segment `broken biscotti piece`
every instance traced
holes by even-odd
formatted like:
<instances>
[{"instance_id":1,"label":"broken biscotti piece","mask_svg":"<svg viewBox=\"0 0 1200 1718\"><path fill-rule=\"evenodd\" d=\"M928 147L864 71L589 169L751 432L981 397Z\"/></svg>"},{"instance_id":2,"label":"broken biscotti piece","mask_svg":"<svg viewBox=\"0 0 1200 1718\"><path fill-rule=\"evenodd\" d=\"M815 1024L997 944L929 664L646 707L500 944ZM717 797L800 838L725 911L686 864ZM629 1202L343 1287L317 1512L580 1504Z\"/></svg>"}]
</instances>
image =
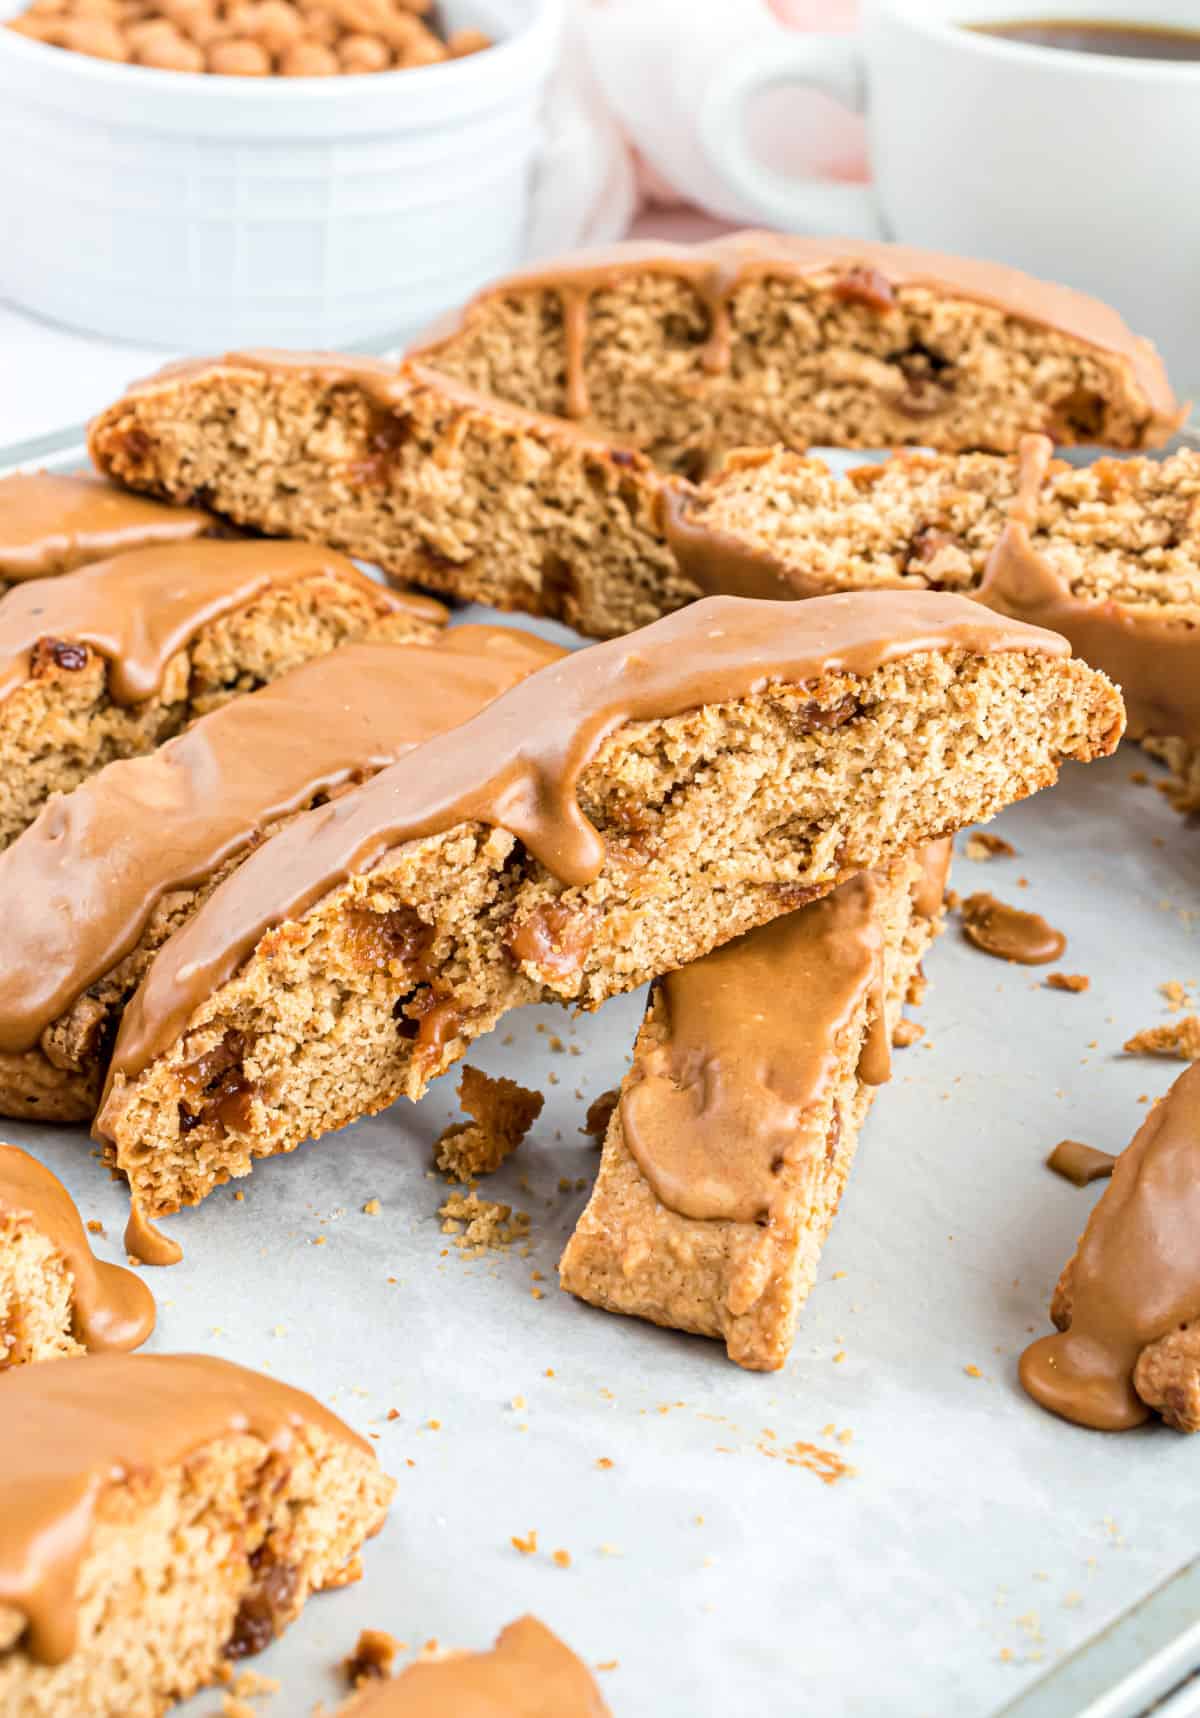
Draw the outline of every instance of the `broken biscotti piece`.
<instances>
[{"instance_id":1,"label":"broken biscotti piece","mask_svg":"<svg viewBox=\"0 0 1200 1718\"><path fill-rule=\"evenodd\" d=\"M156 1305L146 1285L131 1271L95 1259L82 1222L68 1191L51 1172L19 1148L0 1143L0 1371L12 1366L113 1349L137 1349L153 1331Z\"/></svg>"},{"instance_id":2,"label":"broken biscotti piece","mask_svg":"<svg viewBox=\"0 0 1200 1718\"><path fill-rule=\"evenodd\" d=\"M883 873L862 873L823 899L756 929L656 983L608 1129L596 1186L559 1264L562 1287L597 1306L725 1341L730 1358L751 1370L776 1370L784 1364L851 1167L859 1133L877 1086L891 1077L890 1043L910 983L939 925L951 847L947 841L921 857L905 856Z\"/></svg>"},{"instance_id":3,"label":"broken biscotti piece","mask_svg":"<svg viewBox=\"0 0 1200 1718\"><path fill-rule=\"evenodd\" d=\"M201 508L168 506L124 490L91 474L59 474L42 471L16 474L0 479L0 595L13 583L64 573L132 549L187 541L220 529L213 516Z\"/></svg>"},{"instance_id":4,"label":"broken biscotti piece","mask_svg":"<svg viewBox=\"0 0 1200 1718\"><path fill-rule=\"evenodd\" d=\"M435 1160L438 1168L452 1180L465 1182L495 1172L518 1148L543 1109L544 1097L507 1078L490 1076L469 1064L464 1067L458 1090L460 1104L473 1120L449 1126L435 1142Z\"/></svg>"},{"instance_id":5,"label":"broken biscotti piece","mask_svg":"<svg viewBox=\"0 0 1200 1718\"><path fill-rule=\"evenodd\" d=\"M947 595L870 593L792 605L713 598L627 638L578 652L528 678L468 724L426 745L329 806L298 818L250 857L159 952L124 1015L97 1130L145 1214L173 1212L267 1156L422 1090L510 1007L555 998L589 1007L708 952L712 947L1049 784L1065 756L1086 759L1112 750L1123 726L1120 698L1104 678L1070 659L1064 641Z\"/></svg>"},{"instance_id":6,"label":"broken biscotti piece","mask_svg":"<svg viewBox=\"0 0 1200 1718\"><path fill-rule=\"evenodd\" d=\"M387 591L336 552L297 543L203 541L134 551L63 576L16 587L0 603L0 847L28 824L51 793L68 791L113 758L142 754L225 700L273 680L293 666L358 637L397 638L431 636L445 620L445 610L431 600Z\"/></svg>"},{"instance_id":7,"label":"broken biscotti piece","mask_svg":"<svg viewBox=\"0 0 1200 1718\"><path fill-rule=\"evenodd\" d=\"M1129 1146L1117 1157L1109 1185L1093 1210L1075 1253L1062 1273L1052 1301L1051 1316L1060 1333L1038 1339L1021 1356L1020 1376L1025 1389L1040 1405L1076 1423L1102 1430L1123 1430L1146 1421L1154 1410L1179 1431L1200 1431L1200 1265L1195 1242L1200 1215L1200 1065L1192 1065L1151 1110Z\"/></svg>"},{"instance_id":8,"label":"broken biscotti piece","mask_svg":"<svg viewBox=\"0 0 1200 1718\"><path fill-rule=\"evenodd\" d=\"M433 1713L470 1715L482 1718L605 1718L609 1711L587 1666L551 1631L533 1616L524 1616L502 1630L492 1650L477 1653L455 1652L412 1663L393 1680L374 1683L339 1708L339 1718L416 1718Z\"/></svg>"},{"instance_id":9,"label":"broken biscotti piece","mask_svg":"<svg viewBox=\"0 0 1200 1718\"><path fill-rule=\"evenodd\" d=\"M162 943L244 858L286 819L370 776L422 741L468 718L526 674L563 655L562 650L516 629L467 625L442 632L432 644L352 643L300 666L254 694L225 703L149 756L111 763L68 796L54 799L0 858L0 898L6 902L5 936L0 946L0 1112L30 1119L72 1121L92 1119L122 1010Z\"/></svg>"},{"instance_id":10,"label":"broken biscotti piece","mask_svg":"<svg viewBox=\"0 0 1200 1718\"><path fill-rule=\"evenodd\" d=\"M662 466L697 477L734 446L768 445L1013 450L1024 432L1046 432L1062 443L1102 443L1127 449L1160 445L1183 418L1152 344L1133 335L1114 310L1084 295L995 264L878 243L745 232L696 246L633 242L549 261L493 283L420 340L411 354L469 385L538 411L578 419L651 454Z\"/></svg>"},{"instance_id":11,"label":"broken biscotti piece","mask_svg":"<svg viewBox=\"0 0 1200 1718\"><path fill-rule=\"evenodd\" d=\"M583 435L563 420L540 417L478 394L433 371L318 353L260 352L173 365L132 390L91 425L90 447L96 465L134 487L181 503L201 493L231 519L262 532L328 543L383 567L389 576L506 608L553 615L593 636L614 636L657 618L698 594L678 577L663 531L663 480L642 456Z\"/></svg>"},{"instance_id":12,"label":"broken biscotti piece","mask_svg":"<svg viewBox=\"0 0 1200 1718\"><path fill-rule=\"evenodd\" d=\"M268 1377L208 1356L120 1356L68 1360L54 1366L16 1368L0 1376L0 1711L33 1718L86 1713L89 1718L158 1718L171 1703L218 1679L227 1661L258 1652L298 1616L311 1593L357 1579L362 1541L382 1527L393 1489L369 1445L313 1398Z\"/></svg>"}]
</instances>

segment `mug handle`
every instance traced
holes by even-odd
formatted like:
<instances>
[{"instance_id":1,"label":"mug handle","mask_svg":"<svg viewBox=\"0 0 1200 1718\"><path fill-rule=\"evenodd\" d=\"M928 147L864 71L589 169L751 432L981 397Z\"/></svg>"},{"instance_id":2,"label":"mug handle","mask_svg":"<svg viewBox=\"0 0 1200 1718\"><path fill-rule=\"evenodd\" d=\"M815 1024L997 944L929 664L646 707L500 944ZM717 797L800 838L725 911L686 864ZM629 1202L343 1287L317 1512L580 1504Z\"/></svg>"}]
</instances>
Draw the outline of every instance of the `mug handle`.
<instances>
[{"instance_id":1,"label":"mug handle","mask_svg":"<svg viewBox=\"0 0 1200 1718\"><path fill-rule=\"evenodd\" d=\"M786 230L874 239L883 235L872 192L866 187L789 176L765 165L754 157L747 140L747 109L753 96L765 89L796 83L820 90L856 113L864 111L867 102L861 49L855 37L819 33L798 38L775 28L754 42L713 77L704 94L699 119L700 136L709 163L736 195L752 206L758 218Z\"/></svg>"}]
</instances>

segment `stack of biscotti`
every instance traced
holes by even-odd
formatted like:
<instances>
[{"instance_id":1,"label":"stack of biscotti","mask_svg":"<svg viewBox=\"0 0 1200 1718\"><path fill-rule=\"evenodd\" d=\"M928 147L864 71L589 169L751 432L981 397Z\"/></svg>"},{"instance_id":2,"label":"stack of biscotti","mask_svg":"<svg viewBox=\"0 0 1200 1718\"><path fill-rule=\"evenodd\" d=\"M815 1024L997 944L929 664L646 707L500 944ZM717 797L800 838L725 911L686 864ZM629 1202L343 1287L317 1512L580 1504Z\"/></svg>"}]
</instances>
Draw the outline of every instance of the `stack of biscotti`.
<instances>
[{"instance_id":1,"label":"stack of biscotti","mask_svg":"<svg viewBox=\"0 0 1200 1718\"><path fill-rule=\"evenodd\" d=\"M725 1341L730 1358L751 1370L776 1370L785 1363L801 1308L815 1280L818 1260L842 1195L873 1093L891 1074L890 1040L922 958L940 926L949 842L923 856L907 856L881 874L863 873L824 898L741 937L657 983L606 1133L596 1186L559 1265L563 1288L601 1307Z\"/></svg>"},{"instance_id":2,"label":"stack of biscotti","mask_svg":"<svg viewBox=\"0 0 1200 1718\"><path fill-rule=\"evenodd\" d=\"M1022 433L1045 431L1059 440L1133 448L1158 445L1181 416L1153 346L1134 336L1112 309L1078 293L997 265L880 243L744 232L698 247L635 242L555 260L493 283L417 344L416 355L459 380L542 412L584 420L649 452L663 466L695 477L733 446L768 445L1014 450Z\"/></svg>"},{"instance_id":3,"label":"stack of biscotti","mask_svg":"<svg viewBox=\"0 0 1200 1718\"><path fill-rule=\"evenodd\" d=\"M553 997L591 1007L832 889L860 870L882 866L1053 781L1061 760L1109 752L1122 731L1121 700L1105 679L1071 659L1063 641L945 594L868 594L784 606L714 598L620 641L579 652L532 675L477 717L277 833L225 880L157 953L122 1018L97 1131L144 1214L170 1213L267 1156L422 1090L511 1007Z\"/></svg>"},{"instance_id":4,"label":"stack of biscotti","mask_svg":"<svg viewBox=\"0 0 1200 1718\"><path fill-rule=\"evenodd\" d=\"M150 755L111 763L65 798L56 798L0 857L0 898L6 902L6 936L0 950L0 1113L31 1119L74 1121L92 1118L122 1010L161 945L243 860L290 817L365 779L426 739L470 717L524 675L561 656L562 651L525 632L469 624L443 633L432 644L351 643L291 671L257 693L228 702Z\"/></svg>"},{"instance_id":5,"label":"stack of biscotti","mask_svg":"<svg viewBox=\"0 0 1200 1718\"><path fill-rule=\"evenodd\" d=\"M443 607L429 599L388 591L335 551L297 542L202 540L133 550L56 578L20 584L0 600L0 847L30 823L51 794L68 791L112 759L144 754L204 713L356 638L431 638L447 618Z\"/></svg>"},{"instance_id":6,"label":"stack of biscotti","mask_svg":"<svg viewBox=\"0 0 1200 1718\"><path fill-rule=\"evenodd\" d=\"M130 1271L95 1259L77 1209L65 1188L49 1170L17 1147L0 1143L0 1372L13 1366L69 1357L89 1352L138 1348L152 1332L155 1321L154 1300L140 1279Z\"/></svg>"},{"instance_id":7,"label":"stack of biscotti","mask_svg":"<svg viewBox=\"0 0 1200 1718\"><path fill-rule=\"evenodd\" d=\"M339 1718L424 1718L433 1713L475 1718L605 1718L609 1711L588 1668L560 1639L534 1617L524 1616L502 1630L493 1648L486 1652L451 1652L414 1662L393 1680L367 1686L339 1708Z\"/></svg>"},{"instance_id":8,"label":"stack of biscotti","mask_svg":"<svg viewBox=\"0 0 1200 1718\"><path fill-rule=\"evenodd\" d=\"M210 1357L101 1355L12 1369L0 1375L0 1711L18 1718L158 1718L172 1703L229 1674L229 1662L262 1650L296 1618L312 1593L357 1579L362 1542L382 1526L394 1488L368 1444L310 1396L264 1376Z\"/></svg>"},{"instance_id":9,"label":"stack of biscotti","mask_svg":"<svg viewBox=\"0 0 1200 1718\"><path fill-rule=\"evenodd\" d=\"M220 532L225 528L203 508L163 505L86 474L59 474L42 471L13 474L0 480L0 596L13 583L60 574L133 549L177 543Z\"/></svg>"}]
</instances>

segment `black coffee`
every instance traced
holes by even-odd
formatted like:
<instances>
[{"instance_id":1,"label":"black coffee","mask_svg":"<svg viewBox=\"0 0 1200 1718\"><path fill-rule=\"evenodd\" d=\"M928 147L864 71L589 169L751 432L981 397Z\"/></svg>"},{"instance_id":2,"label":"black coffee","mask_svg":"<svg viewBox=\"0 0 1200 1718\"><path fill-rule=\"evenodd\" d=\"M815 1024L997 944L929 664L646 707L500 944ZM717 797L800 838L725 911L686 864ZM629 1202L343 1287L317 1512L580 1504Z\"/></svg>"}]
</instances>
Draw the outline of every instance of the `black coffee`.
<instances>
[{"instance_id":1,"label":"black coffee","mask_svg":"<svg viewBox=\"0 0 1200 1718\"><path fill-rule=\"evenodd\" d=\"M976 32L1034 46L1137 59L1177 62L1200 61L1200 30L1146 26L1135 23L1083 20L1031 19L967 25Z\"/></svg>"}]
</instances>

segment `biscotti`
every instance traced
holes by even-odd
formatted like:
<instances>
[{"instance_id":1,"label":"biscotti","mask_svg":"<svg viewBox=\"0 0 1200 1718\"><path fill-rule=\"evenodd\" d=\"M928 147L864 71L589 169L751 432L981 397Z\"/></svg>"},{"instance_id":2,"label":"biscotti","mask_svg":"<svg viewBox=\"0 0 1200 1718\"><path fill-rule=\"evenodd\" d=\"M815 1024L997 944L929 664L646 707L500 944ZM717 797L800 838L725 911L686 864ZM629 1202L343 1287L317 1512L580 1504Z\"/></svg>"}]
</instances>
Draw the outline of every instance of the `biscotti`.
<instances>
[{"instance_id":1,"label":"biscotti","mask_svg":"<svg viewBox=\"0 0 1200 1718\"><path fill-rule=\"evenodd\" d=\"M0 847L30 823L51 793L68 791L111 759L147 753L193 719L234 696L263 685L299 663L361 636L390 639L431 637L445 620L445 610L433 601L384 589L336 552L298 543L201 541L132 551L63 576L21 585L0 600Z\"/></svg>"},{"instance_id":2,"label":"biscotti","mask_svg":"<svg viewBox=\"0 0 1200 1718\"><path fill-rule=\"evenodd\" d=\"M1039 1338L1021 1355L1020 1381L1040 1405L1067 1419L1102 1430L1124 1430L1142 1423L1156 1410L1170 1426L1185 1432L1200 1431L1200 1263L1195 1242L1200 1213L1200 1066L1187 1069L1149 1113L1130 1144L1114 1162L1111 1182L1093 1209L1073 1257L1063 1270L1050 1309L1059 1334Z\"/></svg>"},{"instance_id":3,"label":"biscotti","mask_svg":"<svg viewBox=\"0 0 1200 1718\"><path fill-rule=\"evenodd\" d=\"M0 1711L15 1718L158 1718L171 1704L219 1678L227 1662L260 1651L298 1615L312 1593L356 1579L362 1541L382 1526L393 1488L370 1447L316 1400L275 1380L208 1356L100 1355L42 1367L15 1368L0 1376Z\"/></svg>"},{"instance_id":4,"label":"biscotti","mask_svg":"<svg viewBox=\"0 0 1200 1718\"><path fill-rule=\"evenodd\" d=\"M153 1298L141 1279L129 1270L95 1259L77 1209L65 1188L52 1173L23 1150L0 1143L0 1371L12 1366L69 1357L90 1351L127 1350L140 1346L152 1332L156 1318Z\"/></svg>"},{"instance_id":5,"label":"biscotti","mask_svg":"<svg viewBox=\"0 0 1200 1718\"><path fill-rule=\"evenodd\" d=\"M199 507L170 507L122 489L90 474L59 474L40 472L14 474L0 480L0 595L13 583L60 574L129 550L190 540L221 529L211 514Z\"/></svg>"},{"instance_id":6,"label":"biscotti","mask_svg":"<svg viewBox=\"0 0 1200 1718\"><path fill-rule=\"evenodd\" d=\"M442 633L432 644L353 643L308 662L248 697L227 702L151 755L110 764L65 798L57 798L0 857L0 898L6 902L6 934L0 949L0 1112L30 1119L72 1121L92 1119L122 1007L160 945L243 859L288 817L371 775L423 740L471 716L524 675L563 655L561 650L523 631L465 625Z\"/></svg>"},{"instance_id":7,"label":"biscotti","mask_svg":"<svg viewBox=\"0 0 1200 1718\"><path fill-rule=\"evenodd\" d=\"M339 1711L339 1718L430 1718L436 1714L474 1718L605 1718L609 1711L588 1668L554 1633L532 1616L524 1616L502 1630L492 1650L476 1653L452 1652L409 1665L396 1679L372 1685L352 1697Z\"/></svg>"},{"instance_id":8,"label":"biscotti","mask_svg":"<svg viewBox=\"0 0 1200 1718\"><path fill-rule=\"evenodd\" d=\"M594 636L610 636L649 622L697 594L680 580L662 529L662 480L644 457L581 434L570 425L485 398L434 372L327 354L262 352L174 365L134 388L90 426L90 447L97 466L136 488L183 504L201 492L228 517L256 530L331 544L382 567L391 577L506 608L553 615Z\"/></svg>"},{"instance_id":9,"label":"biscotti","mask_svg":"<svg viewBox=\"0 0 1200 1718\"><path fill-rule=\"evenodd\" d=\"M590 1008L830 890L854 873L889 862L1052 782L1063 757L1087 758L1112 750L1123 726L1119 696L1104 678L1069 658L1064 641L948 595L869 593L778 606L723 598L695 605L627 639L583 650L525 680L473 721L426 745L329 806L298 818L249 858L158 953L123 1018L97 1129L139 1208L153 1216L194 1202L259 1156L281 1151L422 1089L511 1007L554 997Z\"/></svg>"},{"instance_id":10,"label":"biscotti","mask_svg":"<svg viewBox=\"0 0 1200 1718\"><path fill-rule=\"evenodd\" d=\"M786 1362L797 1322L850 1171L860 1130L875 1090L891 1076L890 1042L907 992L939 923L949 843L924 858L906 856L883 874L860 874L826 897L737 939L656 984L607 1132L596 1185L560 1263L561 1286L596 1306L725 1341L730 1359L752 1370L776 1370Z\"/></svg>"},{"instance_id":11,"label":"biscotti","mask_svg":"<svg viewBox=\"0 0 1200 1718\"><path fill-rule=\"evenodd\" d=\"M878 243L743 232L698 247L635 242L549 261L494 283L417 343L412 354L470 385L535 410L575 418L647 452L669 469L697 477L732 447L758 445L873 447L919 445L946 450L1013 451L1022 433L1046 432L1057 441L1136 448L1160 445L1183 417L1153 346L1132 334L1114 310L1084 295L998 265Z\"/></svg>"}]
</instances>

